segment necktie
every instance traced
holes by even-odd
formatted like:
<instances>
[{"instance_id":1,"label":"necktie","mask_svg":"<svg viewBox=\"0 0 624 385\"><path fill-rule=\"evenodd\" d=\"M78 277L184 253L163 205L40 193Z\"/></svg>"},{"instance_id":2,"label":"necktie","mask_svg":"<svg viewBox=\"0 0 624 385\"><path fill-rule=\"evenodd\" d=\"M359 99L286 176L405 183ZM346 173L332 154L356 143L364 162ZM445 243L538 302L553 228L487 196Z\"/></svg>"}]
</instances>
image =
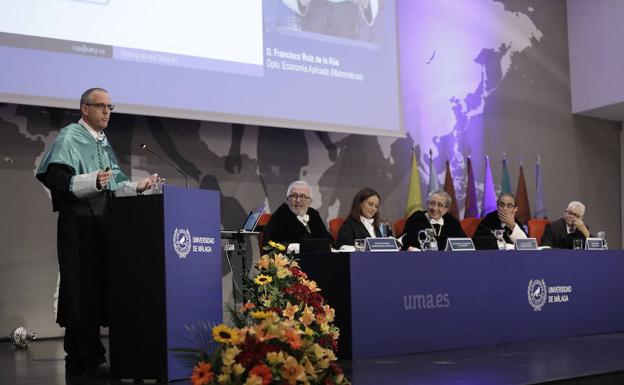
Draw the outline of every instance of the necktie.
<instances>
[{"instance_id":1,"label":"necktie","mask_svg":"<svg viewBox=\"0 0 624 385\"><path fill-rule=\"evenodd\" d=\"M441 225L437 223L435 223L432 225L434 229L437 236L440 236L441 230Z\"/></svg>"}]
</instances>

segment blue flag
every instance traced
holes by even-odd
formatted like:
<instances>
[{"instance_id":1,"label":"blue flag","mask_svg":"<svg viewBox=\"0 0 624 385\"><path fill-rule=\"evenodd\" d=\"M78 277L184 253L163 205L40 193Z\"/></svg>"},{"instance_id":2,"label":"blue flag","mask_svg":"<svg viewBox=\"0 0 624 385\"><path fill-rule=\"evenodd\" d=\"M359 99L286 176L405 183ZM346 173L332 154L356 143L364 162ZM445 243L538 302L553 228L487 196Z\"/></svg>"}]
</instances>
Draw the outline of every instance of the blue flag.
<instances>
[{"instance_id":1,"label":"blue flag","mask_svg":"<svg viewBox=\"0 0 624 385\"><path fill-rule=\"evenodd\" d=\"M536 193L535 210L534 214L535 218L547 218L547 212L545 207L544 198L543 184L541 172L541 162L539 154L537 160L535 167L536 173Z\"/></svg>"},{"instance_id":2,"label":"blue flag","mask_svg":"<svg viewBox=\"0 0 624 385\"><path fill-rule=\"evenodd\" d=\"M501 194L505 193L512 194L512 192L510 178L506 157L504 157L502 161L502 168L501 189Z\"/></svg>"}]
</instances>

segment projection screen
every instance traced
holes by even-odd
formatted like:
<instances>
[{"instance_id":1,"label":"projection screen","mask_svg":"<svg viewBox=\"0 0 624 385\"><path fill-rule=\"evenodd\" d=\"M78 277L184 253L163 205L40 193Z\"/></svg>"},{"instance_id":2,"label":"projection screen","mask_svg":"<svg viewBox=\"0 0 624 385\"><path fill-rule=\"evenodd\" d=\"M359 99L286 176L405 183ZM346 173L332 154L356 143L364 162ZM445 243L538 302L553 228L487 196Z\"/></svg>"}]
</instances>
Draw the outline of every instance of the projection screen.
<instances>
[{"instance_id":1,"label":"projection screen","mask_svg":"<svg viewBox=\"0 0 624 385\"><path fill-rule=\"evenodd\" d=\"M401 113L396 26L396 2L379 0L3 0L0 16L0 101L6 102L78 109L77 100L83 90L96 86L106 88L117 106L115 112L172 117L387 136L404 136Z\"/></svg>"}]
</instances>

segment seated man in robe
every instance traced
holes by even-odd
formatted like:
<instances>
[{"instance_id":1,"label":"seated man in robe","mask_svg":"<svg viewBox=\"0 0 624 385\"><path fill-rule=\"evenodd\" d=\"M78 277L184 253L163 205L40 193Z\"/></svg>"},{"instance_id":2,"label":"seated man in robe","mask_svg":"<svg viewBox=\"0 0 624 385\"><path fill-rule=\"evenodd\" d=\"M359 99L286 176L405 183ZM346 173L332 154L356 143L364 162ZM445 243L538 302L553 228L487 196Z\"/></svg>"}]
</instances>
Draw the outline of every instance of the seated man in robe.
<instances>
[{"instance_id":1,"label":"seated man in robe","mask_svg":"<svg viewBox=\"0 0 624 385\"><path fill-rule=\"evenodd\" d=\"M516 218L517 208L514 195L508 193L504 193L499 196L497 204L497 210L488 213L481 221L473 237L476 249L497 249L496 238L494 234L494 230L503 230L503 238L508 245L513 245L517 239L523 239L528 237L523 230L521 225Z\"/></svg>"},{"instance_id":2,"label":"seated man in robe","mask_svg":"<svg viewBox=\"0 0 624 385\"><path fill-rule=\"evenodd\" d=\"M404 231L404 235L401 241L405 249L412 247L420 248L418 237L420 231L429 228L434 230L439 250L445 250L447 239L457 237L461 238L466 237L460 223L455 217L447 212L452 202L451 196L446 191L440 190L430 193L427 202L427 211L416 211L407 219Z\"/></svg>"},{"instance_id":3,"label":"seated man in robe","mask_svg":"<svg viewBox=\"0 0 624 385\"><path fill-rule=\"evenodd\" d=\"M568 205L563 217L548 224L545 229L541 242L541 246L548 246L554 248L572 249L574 239L581 239L584 244L587 237L590 237L590 233L587 227L583 221L583 217L585 212L585 207L581 202L573 201Z\"/></svg>"},{"instance_id":4,"label":"seated man in robe","mask_svg":"<svg viewBox=\"0 0 624 385\"><path fill-rule=\"evenodd\" d=\"M289 251L299 252L299 245L303 239L323 239L328 241L331 246L333 239L326 227L317 210L309 207L312 201L312 192L308 183L304 181L295 181L289 185L286 195L286 203L284 203L272 214L270 219L265 228L263 237L265 244L271 241L280 243L288 246Z\"/></svg>"}]
</instances>

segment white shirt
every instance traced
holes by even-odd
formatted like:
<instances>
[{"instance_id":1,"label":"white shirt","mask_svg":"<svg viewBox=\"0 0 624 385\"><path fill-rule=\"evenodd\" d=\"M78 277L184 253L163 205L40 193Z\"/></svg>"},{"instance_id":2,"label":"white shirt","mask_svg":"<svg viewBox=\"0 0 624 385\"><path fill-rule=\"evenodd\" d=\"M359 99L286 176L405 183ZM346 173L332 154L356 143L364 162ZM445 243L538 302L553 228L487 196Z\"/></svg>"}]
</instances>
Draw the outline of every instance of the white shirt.
<instances>
[{"instance_id":1,"label":"white shirt","mask_svg":"<svg viewBox=\"0 0 624 385\"><path fill-rule=\"evenodd\" d=\"M375 238L376 236L374 226L374 218L369 219L363 216L360 216L360 221L361 221L371 237Z\"/></svg>"}]
</instances>

